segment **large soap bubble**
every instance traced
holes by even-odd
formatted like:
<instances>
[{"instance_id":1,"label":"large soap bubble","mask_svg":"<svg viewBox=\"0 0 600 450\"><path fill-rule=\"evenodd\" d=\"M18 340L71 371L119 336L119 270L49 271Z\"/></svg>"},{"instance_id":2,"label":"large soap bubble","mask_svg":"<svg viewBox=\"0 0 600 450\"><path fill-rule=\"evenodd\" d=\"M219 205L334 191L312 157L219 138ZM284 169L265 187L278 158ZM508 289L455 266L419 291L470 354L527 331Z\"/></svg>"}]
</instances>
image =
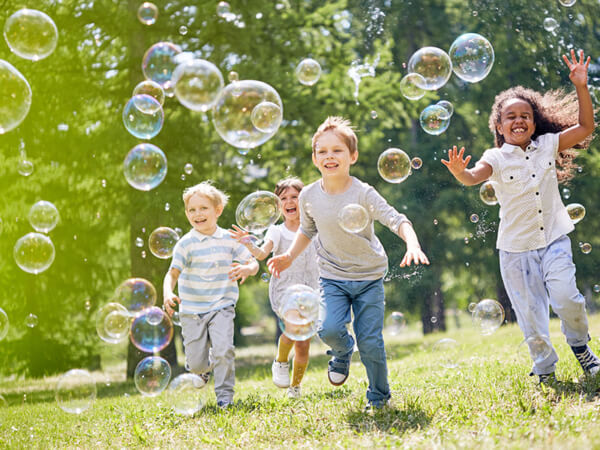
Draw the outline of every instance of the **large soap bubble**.
<instances>
[{"instance_id":1,"label":"large soap bubble","mask_svg":"<svg viewBox=\"0 0 600 450\"><path fill-rule=\"evenodd\" d=\"M305 285L296 284L289 287L285 290L282 303L279 308L278 314L280 318L280 327L283 333L292 340L301 341L306 340L313 336L317 330L317 323L319 312L320 297L319 292Z\"/></svg>"},{"instance_id":2,"label":"large soap bubble","mask_svg":"<svg viewBox=\"0 0 600 450\"><path fill-rule=\"evenodd\" d=\"M472 313L472 319L474 323L482 335L490 335L501 326L505 316L503 307L499 302L489 299L484 299L479 302Z\"/></svg>"},{"instance_id":3,"label":"large soap bubble","mask_svg":"<svg viewBox=\"0 0 600 450\"><path fill-rule=\"evenodd\" d=\"M173 326L171 321L166 312L155 306L153 306L140 312L135 318L131 324L130 338L132 342L139 350L149 353L155 353L165 348L170 342L173 336Z\"/></svg>"},{"instance_id":4,"label":"large soap bubble","mask_svg":"<svg viewBox=\"0 0 600 450\"><path fill-rule=\"evenodd\" d=\"M260 131L268 133L277 131L282 121L282 112L278 105L272 102L264 101L255 106L252 112L251 119L254 126Z\"/></svg>"},{"instance_id":5,"label":"large soap bubble","mask_svg":"<svg viewBox=\"0 0 600 450\"><path fill-rule=\"evenodd\" d=\"M9 17L6 21L4 27L4 37L9 47L14 53L20 57L34 61L38 61L50 55L56 47L58 39L58 30L53 20L46 14L40 11L31 9L20 9Z\"/></svg>"},{"instance_id":6,"label":"large soap bubble","mask_svg":"<svg viewBox=\"0 0 600 450\"><path fill-rule=\"evenodd\" d=\"M145 2L140 5L138 9L137 16L139 20L142 24L150 26L154 24L158 17L159 12L157 6L150 2Z\"/></svg>"},{"instance_id":7,"label":"large soap bubble","mask_svg":"<svg viewBox=\"0 0 600 450\"><path fill-rule=\"evenodd\" d=\"M447 129L450 123L450 118L447 110L443 107L439 105L430 105L423 110L420 116L420 123L423 130L430 135L440 135Z\"/></svg>"},{"instance_id":8,"label":"large soap bubble","mask_svg":"<svg viewBox=\"0 0 600 450\"><path fill-rule=\"evenodd\" d=\"M578 203L572 203L566 206L567 211L571 219L573 224L576 224L582 220L585 216L586 210L584 206Z\"/></svg>"},{"instance_id":9,"label":"large soap bubble","mask_svg":"<svg viewBox=\"0 0 600 450\"><path fill-rule=\"evenodd\" d=\"M64 412L75 414L79 414L87 410L92 406L97 394L96 384L92 376L87 370L79 369L72 369L61 376L58 380L55 392L55 397L58 405Z\"/></svg>"},{"instance_id":10,"label":"large soap bubble","mask_svg":"<svg viewBox=\"0 0 600 450\"><path fill-rule=\"evenodd\" d=\"M123 168L125 177L128 183L137 190L148 191L156 187L162 182L166 175L167 171L167 163L166 156L160 148L148 143L144 143L136 146L128 153L125 159Z\"/></svg>"},{"instance_id":11,"label":"large soap bubble","mask_svg":"<svg viewBox=\"0 0 600 450\"><path fill-rule=\"evenodd\" d=\"M192 59L179 64L174 71L172 75L171 82L174 87L175 95L182 105L191 110L205 112L212 108L216 102L224 85L223 77L219 69L211 62L201 59Z\"/></svg>"},{"instance_id":12,"label":"large soap bubble","mask_svg":"<svg viewBox=\"0 0 600 450\"><path fill-rule=\"evenodd\" d=\"M174 247L179 239L179 235L172 229L168 227L158 227L149 235L149 248L152 254L157 257L163 259L167 259L172 256Z\"/></svg>"},{"instance_id":13,"label":"large soap bubble","mask_svg":"<svg viewBox=\"0 0 600 450\"><path fill-rule=\"evenodd\" d=\"M48 269L54 260L55 256L55 251L54 246L49 237L43 234L31 232L20 238L15 244L13 254L16 263L23 271L34 274L38 274Z\"/></svg>"},{"instance_id":14,"label":"large soap bubble","mask_svg":"<svg viewBox=\"0 0 600 450\"><path fill-rule=\"evenodd\" d=\"M167 402L176 413L181 415L190 416L198 412L203 405L203 400L200 395L201 390L206 384L200 376L192 373L185 373L178 376L170 383L169 388L166 392L167 396Z\"/></svg>"},{"instance_id":15,"label":"large soap bubble","mask_svg":"<svg viewBox=\"0 0 600 450\"><path fill-rule=\"evenodd\" d=\"M112 302L103 306L98 312L96 318L96 330L98 335L103 341L114 344L121 342L128 336L130 328L131 319L131 315L125 307L119 303Z\"/></svg>"},{"instance_id":16,"label":"large soap bubble","mask_svg":"<svg viewBox=\"0 0 600 450\"><path fill-rule=\"evenodd\" d=\"M130 312L138 312L152 306L156 303L157 295L156 290L152 284L147 280L143 278L131 278L124 281L115 291L115 301L121 304Z\"/></svg>"},{"instance_id":17,"label":"large soap bubble","mask_svg":"<svg viewBox=\"0 0 600 450\"><path fill-rule=\"evenodd\" d=\"M280 202L278 197L273 193L266 191L258 191L246 196L238 205L236 209L236 221L238 226L249 232L256 233L264 231L271 225L276 223L280 216Z\"/></svg>"},{"instance_id":18,"label":"large soap bubble","mask_svg":"<svg viewBox=\"0 0 600 450\"><path fill-rule=\"evenodd\" d=\"M446 52L436 47L424 47L415 52L408 61L408 69L409 73L417 73L423 76L426 84L417 86L427 90L437 90L446 84L450 77L452 72L452 64L450 58Z\"/></svg>"},{"instance_id":19,"label":"large soap bubble","mask_svg":"<svg viewBox=\"0 0 600 450\"><path fill-rule=\"evenodd\" d=\"M386 318L385 323L385 328L386 332L393 336L400 334L402 330L406 327L406 320L404 315L400 312L394 311Z\"/></svg>"},{"instance_id":20,"label":"large soap bubble","mask_svg":"<svg viewBox=\"0 0 600 450\"><path fill-rule=\"evenodd\" d=\"M385 181L392 183L400 183L406 179L411 173L411 159L403 150L395 148L389 148L380 155L377 162L377 168L380 175Z\"/></svg>"},{"instance_id":21,"label":"large soap bubble","mask_svg":"<svg viewBox=\"0 0 600 450\"><path fill-rule=\"evenodd\" d=\"M123 110L122 117L123 123L128 132L139 139L150 139L154 137L161 131L164 120L164 112L159 102L153 97L149 95L141 94L134 96L128 101Z\"/></svg>"},{"instance_id":22,"label":"large soap bubble","mask_svg":"<svg viewBox=\"0 0 600 450\"><path fill-rule=\"evenodd\" d=\"M495 190L491 181L485 181L481 186L479 192L480 197L483 202L488 205L492 206L498 204L498 201L495 194Z\"/></svg>"},{"instance_id":23,"label":"large soap bubble","mask_svg":"<svg viewBox=\"0 0 600 450\"><path fill-rule=\"evenodd\" d=\"M171 375L171 368L168 362L160 356L148 356L140 361L136 367L134 375L134 380L136 388L142 395L152 397L159 395L168 385Z\"/></svg>"},{"instance_id":24,"label":"large soap bubble","mask_svg":"<svg viewBox=\"0 0 600 450\"><path fill-rule=\"evenodd\" d=\"M281 99L276 90L269 85L260 81L250 80L244 80L232 83L226 86L213 109L213 122L216 130L223 140L235 147L241 149L250 149L261 145L273 136L277 130L266 132L257 129L252 122L252 112L257 105L262 102L269 102L277 105L283 115L283 107Z\"/></svg>"},{"instance_id":25,"label":"large soap bubble","mask_svg":"<svg viewBox=\"0 0 600 450\"><path fill-rule=\"evenodd\" d=\"M38 201L31 207L28 215L28 219L31 225L36 231L46 233L54 229L59 220L59 214L55 205L47 201Z\"/></svg>"},{"instance_id":26,"label":"large soap bubble","mask_svg":"<svg viewBox=\"0 0 600 450\"><path fill-rule=\"evenodd\" d=\"M338 212L338 223L343 230L350 233L358 233L364 230L368 226L370 219L368 212L364 207L358 204L347 204Z\"/></svg>"},{"instance_id":27,"label":"large soap bubble","mask_svg":"<svg viewBox=\"0 0 600 450\"><path fill-rule=\"evenodd\" d=\"M315 60L310 58L306 58L301 61L297 66L295 71L298 81L303 84L309 86L313 85L319 80L321 73L321 67L319 63Z\"/></svg>"},{"instance_id":28,"label":"large soap bubble","mask_svg":"<svg viewBox=\"0 0 600 450\"><path fill-rule=\"evenodd\" d=\"M142 70L145 77L157 83L168 93L173 87L171 81L172 75L177 65L175 58L181 51L181 47L169 42L159 42L150 47L144 55L142 65Z\"/></svg>"},{"instance_id":29,"label":"large soap bubble","mask_svg":"<svg viewBox=\"0 0 600 450\"><path fill-rule=\"evenodd\" d=\"M9 326L9 320L7 315L5 311L1 308L0 309L0 341L5 338L8 332Z\"/></svg>"},{"instance_id":30,"label":"large soap bubble","mask_svg":"<svg viewBox=\"0 0 600 450\"><path fill-rule=\"evenodd\" d=\"M134 100L138 95L146 95L155 99L161 107L164 105L165 93L162 87L157 83L151 80L145 80L137 84L133 91L133 96ZM135 104L136 107L146 113L152 114L159 111L160 108L156 106L153 102L146 101L144 97L137 97L140 101Z\"/></svg>"},{"instance_id":31,"label":"large soap bubble","mask_svg":"<svg viewBox=\"0 0 600 450\"><path fill-rule=\"evenodd\" d=\"M494 61L494 51L492 46L488 40L479 34L473 33L467 33L458 37L451 46L449 51L449 55L452 62L452 69L457 76L463 80L472 83L478 82L484 79L488 75L492 68Z\"/></svg>"},{"instance_id":32,"label":"large soap bubble","mask_svg":"<svg viewBox=\"0 0 600 450\"><path fill-rule=\"evenodd\" d=\"M410 100L417 100L421 98L425 95L425 90L421 87L426 85L426 81L424 77L417 73L410 73L405 75L400 82L400 91L404 97Z\"/></svg>"},{"instance_id":33,"label":"large soap bubble","mask_svg":"<svg viewBox=\"0 0 600 450\"><path fill-rule=\"evenodd\" d=\"M0 59L0 135L10 131L22 123L29 111L32 99L32 92L29 83L24 77L16 68L6 61Z\"/></svg>"}]
</instances>

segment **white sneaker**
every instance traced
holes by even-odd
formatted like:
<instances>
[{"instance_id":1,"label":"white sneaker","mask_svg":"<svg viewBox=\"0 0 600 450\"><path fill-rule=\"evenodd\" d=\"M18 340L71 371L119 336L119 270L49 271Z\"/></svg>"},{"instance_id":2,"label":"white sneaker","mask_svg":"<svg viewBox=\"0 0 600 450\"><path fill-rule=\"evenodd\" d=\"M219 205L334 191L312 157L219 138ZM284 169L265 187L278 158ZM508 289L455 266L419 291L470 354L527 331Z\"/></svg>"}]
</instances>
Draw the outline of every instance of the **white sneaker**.
<instances>
[{"instance_id":1,"label":"white sneaker","mask_svg":"<svg viewBox=\"0 0 600 450\"><path fill-rule=\"evenodd\" d=\"M301 396L301 386L290 386L287 392L288 398L293 399L299 399Z\"/></svg>"},{"instance_id":2,"label":"white sneaker","mask_svg":"<svg viewBox=\"0 0 600 450\"><path fill-rule=\"evenodd\" d=\"M272 376L273 382L277 387L282 388L286 388L290 386L289 366L289 362L279 362L275 360L272 365Z\"/></svg>"}]
</instances>

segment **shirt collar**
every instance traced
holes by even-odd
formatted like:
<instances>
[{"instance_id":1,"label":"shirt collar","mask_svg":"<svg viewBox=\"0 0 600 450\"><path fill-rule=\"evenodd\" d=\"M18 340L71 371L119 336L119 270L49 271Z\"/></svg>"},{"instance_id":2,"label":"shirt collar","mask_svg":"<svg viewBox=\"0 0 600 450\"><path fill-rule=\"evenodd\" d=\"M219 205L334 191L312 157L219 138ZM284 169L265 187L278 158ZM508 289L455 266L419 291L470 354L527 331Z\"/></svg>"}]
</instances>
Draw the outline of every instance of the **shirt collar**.
<instances>
[{"instance_id":1,"label":"shirt collar","mask_svg":"<svg viewBox=\"0 0 600 450\"><path fill-rule=\"evenodd\" d=\"M220 227L217 225L215 232L211 235L206 235L199 232L195 229L192 229L192 231L197 238L201 241L204 241L205 239L212 238L219 239L223 238L225 234L225 230Z\"/></svg>"},{"instance_id":2,"label":"shirt collar","mask_svg":"<svg viewBox=\"0 0 600 450\"><path fill-rule=\"evenodd\" d=\"M507 153L513 153L517 151L523 152L522 148L511 144L505 143L501 146L500 150ZM539 136L538 139L532 140L529 145L527 149L524 153L529 152L535 151L539 146Z\"/></svg>"}]
</instances>

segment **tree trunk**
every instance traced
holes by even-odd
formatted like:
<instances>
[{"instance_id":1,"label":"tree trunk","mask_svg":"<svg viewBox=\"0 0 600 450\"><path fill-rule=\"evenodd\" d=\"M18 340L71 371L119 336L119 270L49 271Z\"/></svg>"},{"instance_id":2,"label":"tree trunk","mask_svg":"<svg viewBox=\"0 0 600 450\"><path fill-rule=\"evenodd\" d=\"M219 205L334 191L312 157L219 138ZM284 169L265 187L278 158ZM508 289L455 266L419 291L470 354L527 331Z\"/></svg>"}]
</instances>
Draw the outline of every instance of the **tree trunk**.
<instances>
[{"instance_id":1,"label":"tree trunk","mask_svg":"<svg viewBox=\"0 0 600 450\"><path fill-rule=\"evenodd\" d=\"M445 314L445 306L442 292L439 285L436 285L436 287L425 300L423 304L421 316L423 329L423 333L427 334L438 331L446 331Z\"/></svg>"}]
</instances>

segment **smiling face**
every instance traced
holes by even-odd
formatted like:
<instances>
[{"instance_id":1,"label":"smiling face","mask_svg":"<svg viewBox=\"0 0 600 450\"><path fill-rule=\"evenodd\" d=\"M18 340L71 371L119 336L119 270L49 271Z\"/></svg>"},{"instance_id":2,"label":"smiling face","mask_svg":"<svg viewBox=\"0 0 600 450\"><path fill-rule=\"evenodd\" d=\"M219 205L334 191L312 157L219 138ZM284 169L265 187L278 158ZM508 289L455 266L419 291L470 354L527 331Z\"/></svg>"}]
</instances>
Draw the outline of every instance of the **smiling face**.
<instances>
[{"instance_id":1,"label":"smiling face","mask_svg":"<svg viewBox=\"0 0 600 450\"><path fill-rule=\"evenodd\" d=\"M524 150L531 141L531 138L535 131L534 113L530 104L526 101L519 98L514 98L506 102L503 106L500 117L500 123L497 124L497 130L504 138L505 142L512 145L519 146Z\"/></svg>"},{"instance_id":2,"label":"smiling face","mask_svg":"<svg viewBox=\"0 0 600 450\"><path fill-rule=\"evenodd\" d=\"M298 203L299 191L293 187L289 187L280 193L279 197L281 204L281 211L286 221L294 221L299 220L299 212Z\"/></svg>"},{"instance_id":3,"label":"smiling face","mask_svg":"<svg viewBox=\"0 0 600 450\"><path fill-rule=\"evenodd\" d=\"M343 140L333 131L329 130L322 134L316 142L312 158L315 165L321 173L323 177L348 176L350 167L355 163L358 157L358 150L351 154L350 150Z\"/></svg>"},{"instance_id":4,"label":"smiling face","mask_svg":"<svg viewBox=\"0 0 600 450\"><path fill-rule=\"evenodd\" d=\"M215 207L208 197L204 195L195 193L189 198L185 210L188 220L194 229L199 232L206 235L212 235L216 230L217 220L223 210L222 206Z\"/></svg>"}]
</instances>

